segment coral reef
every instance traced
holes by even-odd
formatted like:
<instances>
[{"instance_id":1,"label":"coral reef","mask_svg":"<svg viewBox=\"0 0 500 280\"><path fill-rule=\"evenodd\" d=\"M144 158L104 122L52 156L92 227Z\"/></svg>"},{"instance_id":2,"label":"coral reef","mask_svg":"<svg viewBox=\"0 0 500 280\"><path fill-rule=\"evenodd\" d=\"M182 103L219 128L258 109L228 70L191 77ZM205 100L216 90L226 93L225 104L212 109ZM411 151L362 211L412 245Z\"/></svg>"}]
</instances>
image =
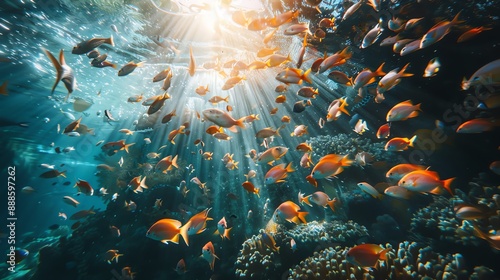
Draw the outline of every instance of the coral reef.
<instances>
[{"instance_id":1,"label":"coral reef","mask_svg":"<svg viewBox=\"0 0 500 280\"><path fill-rule=\"evenodd\" d=\"M418 243L405 241L399 244L399 248L395 251L389 243L385 246L392 249L387 254L387 260L383 262L375 269L367 271L361 268L348 263L345 259L345 255L350 248L343 248L339 246L333 248L331 247L321 251L315 252L313 256L303 260L300 264L289 270L288 279L462 279L472 273L466 270L464 258L459 254L448 254L444 256L434 252L430 247L422 247ZM474 275L479 275L482 271L486 271L483 275L487 273L487 269L482 268L478 268Z\"/></svg>"},{"instance_id":2,"label":"coral reef","mask_svg":"<svg viewBox=\"0 0 500 280\"><path fill-rule=\"evenodd\" d=\"M325 155L331 153L344 155L348 154L350 158L354 159L357 154L363 152L367 153L377 161L386 161L391 162L397 159L392 152L388 152L384 150L384 143L373 143L369 138L363 137L353 137L347 134L340 133L336 135L321 135L312 137L305 142L313 147L313 151L312 153L314 161Z\"/></svg>"},{"instance_id":3,"label":"coral reef","mask_svg":"<svg viewBox=\"0 0 500 280\"><path fill-rule=\"evenodd\" d=\"M244 242L236 260L236 277L243 279L275 279L287 271L285 269L299 262L301 255L310 255L316 250L328 247L338 243L345 244L350 244L368 235L367 229L351 221L343 222L344 221L321 222L313 221L306 224L301 224L293 228L288 230L283 226L278 226L276 234L273 236L279 249L279 253L268 246L262 239L263 233L253 236ZM289 244L293 237L297 245L297 252L296 254Z\"/></svg>"}]
</instances>

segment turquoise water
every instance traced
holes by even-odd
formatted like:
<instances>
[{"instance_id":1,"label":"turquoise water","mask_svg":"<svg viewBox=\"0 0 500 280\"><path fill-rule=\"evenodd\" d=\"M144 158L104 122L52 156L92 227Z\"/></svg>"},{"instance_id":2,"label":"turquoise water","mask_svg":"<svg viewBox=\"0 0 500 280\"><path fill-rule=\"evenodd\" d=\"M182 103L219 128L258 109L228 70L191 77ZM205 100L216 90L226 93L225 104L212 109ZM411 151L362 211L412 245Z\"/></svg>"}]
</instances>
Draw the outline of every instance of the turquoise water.
<instances>
[{"instance_id":1,"label":"turquoise water","mask_svg":"<svg viewBox=\"0 0 500 280\"><path fill-rule=\"evenodd\" d=\"M6 189L2 217L7 225L15 220L15 228L1 228L0 248L9 255L10 245L30 251L14 265L3 263L0 274L4 279L229 279L242 278L363 279L364 265L345 258L348 251L365 242L389 248L388 260L365 272L375 279L406 279L403 267L418 277L441 278L443 271L462 279L498 279L499 246L498 241L500 197L498 166L492 163L500 161L498 123L498 62L493 63L494 72L464 91L461 78L469 79L479 68L498 59L498 7L487 1L464 3L456 1L383 1L378 11L364 3L351 16L341 19L354 2L320 1L321 14L307 1L206 1L137 1L59 1L3 1L0 8L0 83L8 82L0 111L2 171ZM410 197L393 197L384 190L399 183L385 176L392 167L404 163L420 165L438 175L440 180L455 178L451 185L452 196L439 181L434 189L410 190ZM209 208L206 230L189 235L189 247L181 236L176 244L165 244L146 234L161 219L177 219L184 226L192 216ZM409 65L406 71L414 76L404 77L389 91L376 93L381 76L358 91L351 85L328 77L329 72L340 71L353 79L365 68L374 71L383 63L384 73ZM459 22L437 43L403 56L379 42L390 36L420 40L437 22L452 20L460 11ZM418 116L390 123L390 137L378 139L376 134L392 107L406 100L422 105ZM290 83L281 94L274 90L281 83L275 77L286 68L296 68L305 35L286 35L293 24L308 23L307 45L301 66L284 77L303 76L301 84ZM71 53L74 46L91 38L114 38L95 48L117 67L92 67L89 56ZM43 48L59 59L60 49L77 82L71 95L61 81L51 94L57 72ZM316 175L317 187L306 176L316 174L326 154L335 154L349 162L330 179ZM269 172L273 166L256 159L272 146L288 148L286 154L275 155L275 164L293 165L286 177ZM345 50L353 55L322 73L305 74L318 59ZM261 31L254 19L268 18L299 10L298 16L278 27L262 26ZM203 110L218 108L228 117L248 121L236 128L205 115ZM457 133L458 126L472 119L485 119L488 127L480 133ZM414 145L402 151L386 151L386 143L395 137L410 138L417 135ZM288 200L307 213L305 224L280 214ZM155 114L148 114L149 106L141 105L147 98L168 93L169 97ZM388 27L389 21L415 19L423 17L413 28L397 32ZM276 66L256 54L264 48L274 49L286 61ZM361 48L364 37L378 22L382 27L378 39L369 47ZM209 240L214 246L216 258L213 271L201 254ZM332 101L345 104L346 111L335 120L327 121ZM296 149L301 142L312 146L310 167L300 166L304 153ZM164 82L152 82L153 77L169 67L173 77L166 92ZM214 124L222 125L230 140L220 140L205 131ZM429 61L438 56L441 65L433 77L422 77ZM462 43L456 40L472 27L490 28ZM224 216L229 229L229 240L214 233ZM131 61L142 64L126 76L118 76L118 70ZM306 86L319 90L315 98L300 97L296 91ZM94 195L81 194L75 185L80 180L88 181ZM135 193L130 181L140 175L148 187ZM168 156L178 164L164 173L158 162ZM319 21L334 18L333 28L321 28L326 37L320 41ZM255 136L264 128L279 129L277 135L264 139ZM124 255L108 264L105 253L113 248ZM314 199L325 193L334 206L314 204ZM69 218L79 210L94 210L89 216L79 220ZM80 128L63 134L65 128L81 117ZM64 172L65 177L43 178L43 172ZM366 121L367 129L362 133L355 132L359 119ZM222 90L232 76L240 76L233 88ZM260 194L249 192L242 185L248 179ZM307 127L307 133L299 136L293 132L299 124ZM108 147L123 139L129 150ZM319 191L323 194L309 197L310 206L299 198ZM195 62L194 75L190 75L190 48ZM174 270L180 258L185 260L186 269ZM76 208L63 199L68 196L80 202ZM266 179L273 176L285 182L266 184ZM197 94L197 88L209 85L207 94ZM217 96L228 100L213 104L208 100ZM161 120L175 109L175 115L165 124ZM360 182L369 183L374 189L358 188ZM144 96L140 102L128 102L129 97ZM8 209L8 201L15 198L15 209ZM267 44L262 40L277 28ZM249 26L239 24L243 14ZM388 277L392 268L401 273ZM8 186L15 187L15 195L9 193ZM202 189L193 177L206 184ZM120 228L119 237L110 227ZM279 94L287 98L284 102L278 101ZM122 129L133 131L132 135L125 134ZM339 166L324 168L329 172Z\"/></svg>"}]
</instances>

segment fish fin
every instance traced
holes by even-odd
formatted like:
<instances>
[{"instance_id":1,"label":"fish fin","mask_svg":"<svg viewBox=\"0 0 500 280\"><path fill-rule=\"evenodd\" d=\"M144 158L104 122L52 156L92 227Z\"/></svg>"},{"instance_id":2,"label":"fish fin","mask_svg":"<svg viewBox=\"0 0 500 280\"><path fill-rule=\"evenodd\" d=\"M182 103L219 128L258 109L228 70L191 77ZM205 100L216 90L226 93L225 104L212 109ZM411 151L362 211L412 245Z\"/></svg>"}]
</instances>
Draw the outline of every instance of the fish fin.
<instances>
[{"instance_id":1,"label":"fish fin","mask_svg":"<svg viewBox=\"0 0 500 280\"><path fill-rule=\"evenodd\" d=\"M171 165L172 166L176 167L178 169L179 168L177 164L177 154L173 159Z\"/></svg>"},{"instance_id":2,"label":"fish fin","mask_svg":"<svg viewBox=\"0 0 500 280\"><path fill-rule=\"evenodd\" d=\"M188 234L188 230L191 225L191 221L188 221L185 225L180 228L180 232L179 233L183 238L183 239L187 246L189 246Z\"/></svg>"},{"instance_id":3,"label":"fish fin","mask_svg":"<svg viewBox=\"0 0 500 280\"><path fill-rule=\"evenodd\" d=\"M341 105L339 107L339 111L349 116L350 116L350 113L347 111L346 106L348 106L347 102L345 101L343 101Z\"/></svg>"},{"instance_id":4,"label":"fish fin","mask_svg":"<svg viewBox=\"0 0 500 280\"><path fill-rule=\"evenodd\" d=\"M389 253L391 249L389 248L387 248L385 249L379 253L379 260L385 260L383 261L387 260L387 256L386 255L388 251Z\"/></svg>"},{"instance_id":5,"label":"fish fin","mask_svg":"<svg viewBox=\"0 0 500 280\"><path fill-rule=\"evenodd\" d=\"M383 62L377 69L375 72L372 73L377 76L381 76L386 75L385 71L384 73L382 69L385 64L385 62ZM371 82L367 83L368 84Z\"/></svg>"},{"instance_id":6,"label":"fish fin","mask_svg":"<svg viewBox=\"0 0 500 280\"><path fill-rule=\"evenodd\" d=\"M229 234L231 229L233 228L228 228L227 230L227 227L224 231L223 237L228 238L226 239L230 240Z\"/></svg>"},{"instance_id":7,"label":"fish fin","mask_svg":"<svg viewBox=\"0 0 500 280\"><path fill-rule=\"evenodd\" d=\"M310 84L312 84L312 82L310 78L311 69L310 68L302 75L301 80L301 81L303 80L309 83Z\"/></svg>"},{"instance_id":8,"label":"fish fin","mask_svg":"<svg viewBox=\"0 0 500 280\"><path fill-rule=\"evenodd\" d=\"M59 175L65 178L66 178L66 173L67 171L66 170L61 172L60 171Z\"/></svg>"},{"instance_id":9,"label":"fish fin","mask_svg":"<svg viewBox=\"0 0 500 280\"><path fill-rule=\"evenodd\" d=\"M299 221L302 221L305 225L307 222L305 218L306 215L308 215L308 212L297 212L297 217L295 217L301 220Z\"/></svg>"},{"instance_id":10,"label":"fish fin","mask_svg":"<svg viewBox=\"0 0 500 280\"><path fill-rule=\"evenodd\" d=\"M126 144L124 147L125 150L128 154L129 152L128 148L136 143L129 143L131 144Z\"/></svg>"},{"instance_id":11,"label":"fish fin","mask_svg":"<svg viewBox=\"0 0 500 280\"><path fill-rule=\"evenodd\" d=\"M246 118L247 117L243 117L237 120L236 121L235 125L236 125L242 128L245 128L245 126L244 122Z\"/></svg>"},{"instance_id":12,"label":"fish fin","mask_svg":"<svg viewBox=\"0 0 500 280\"><path fill-rule=\"evenodd\" d=\"M63 70L61 65L57 59L47 50L44 48L42 48L42 49L49 58L54 66L56 70L56 80L52 88L51 95L55 90L56 86L57 86L61 79L63 74Z\"/></svg>"},{"instance_id":13,"label":"fish fin","mask_svg":"<svg viewBox=\"0 0 500 280\"><path fill-rule=\"evenodd\" d=\"M456 177L452 177L454 178L450 178L443 181L443 188L446 189L453 197L453 193L450 186L452 182L453 182Z\"/></svg>"},{"instance_id":14,"label":"fish fin","mask_svg":"<svg viewBox=\"0 0 500 280\"><path fill-rule=\"evenodd\" d=\"M234 133L237 133L238 131L235 125L234 125L230 127L229 126L228 130Z\"/></svg>"},{"instance_id":15,"label":"fish fin","mask_svg":"<svg viewBox=\"0 0 500 280\"><path fill-rule=\"evenodd\" d=\"M452 25L461 23L466 22L458 19L462 11L462 10L458 12L450 23Z\"/></svg>"},{"instance_id":16,"label":"fish fin","mask_svg":"<svg viewBox=\"0 0 500 280\"><path fill-rule=\"evenodd\" d=\"M176 244L180 243L179 242L179 235L181 234L176 234L170 241Z\"/></svg>"},{"instance_id":17,"label":"fish fin","mask_svg":"<svg viewBox=\"0 0 500 280\"><path fill-rule=\"evenodd\" d=\"M309 200L310 195L305 197L304 197L301 202L302 205L302 202L306 203L307 205L312 207L312 205Z\"/></svg>"},{"instance_id":18,"label":"fish fin","mask_svg":"<svg viewBox=\"0 0 500 280\"><path fill-rule=\"evenodd\" d=\"M140 188L144 189L148 189L148 187L145 182L146 182L146 176L144 176L142 180L140 182Z\"/></svg>"},{"instance_id":19,"label":"fish fin","mask_svg":"<svg viewBox=\"0 0 500 280\"><path fill-rule=\"evenodd\" d=\"M399 76L404 77L410 77L414 75L415 74L409 73L405 73L405 71L409 65L411 63L407 63L398 73Z\"/></svg>"},{"instance_id":20,"label":"fish fin","mask_svg":"<svg viewBox=\"0 0 500 280\"><path fill-rule=\"evenodd\" d=\"M413 147L414 143L417 139L417 135L414 135L409 141L409 142L408 146Z\"/></svg>"},{"instance_id":21,"label":"fish fin","mask_svg":"<svg viewBox=\"0 0 500 280\"><path fill-rule=\"evenodd\" d=\"M106 43L112 46L114 46L114 42L113 35L111 35L110 38L106 39Z\"/></svg>"},{"instance_id":22,"label":"fish fin","mask_svg":"<svg viewBox=\"0 0 500 280\"><path fill-rule=\"evenodd\" d=\"M413 111L413 112L408 115L408 117L404 120L411 118L417 117L419 115L419 111Z\"/></svg>"},{"instance_id":23,"label":"fish fin","mask_svg":"<svg viewBox=\"0 0 500 280\"><path fill-rule=\"evenodd\" d=\"M292 167L292 162L290 162L286 167L286 171L289 173L296 171L295 170L293 166Z\"/></svg>"},{"instance_id":24,"label":"fish fin","mask_svg":"<svg viewBox=\"0 0 500 280\"><path fill-rule=\"evenodd\" d=\"M335 208L334 208L336 201L337 203L337 198L334 198L334 199L327 201L328 206L330 207L332 211L335 211Z\"/></svg>"},{"instance_id":25,"label":"fish fin","mask_svg":"<svg viewBox=\"0 0 500 280\"><path fill-rule=\"evenodd\" d=\"M145 64L145 62L143 61L136 63L136 67L143 67Z\"/></svg>"}]
</instances>

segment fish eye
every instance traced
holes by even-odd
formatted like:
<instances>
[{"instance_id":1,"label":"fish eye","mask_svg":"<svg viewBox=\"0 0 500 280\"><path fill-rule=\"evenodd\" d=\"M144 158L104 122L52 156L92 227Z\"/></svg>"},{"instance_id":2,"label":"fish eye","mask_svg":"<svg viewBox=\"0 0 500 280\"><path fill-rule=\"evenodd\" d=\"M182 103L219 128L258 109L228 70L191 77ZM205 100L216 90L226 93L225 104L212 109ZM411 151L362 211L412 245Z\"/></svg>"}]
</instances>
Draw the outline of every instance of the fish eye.
<instances>
[{"instance_id":1,"label":"fish eye","mask_svg":"<svg viewBox=\"0 0 500 280\"><path fill-rule=\"evenodd\" d=\"M405 184L405 181L402 181L403 184Z\"/></svg>"}]
</instances>

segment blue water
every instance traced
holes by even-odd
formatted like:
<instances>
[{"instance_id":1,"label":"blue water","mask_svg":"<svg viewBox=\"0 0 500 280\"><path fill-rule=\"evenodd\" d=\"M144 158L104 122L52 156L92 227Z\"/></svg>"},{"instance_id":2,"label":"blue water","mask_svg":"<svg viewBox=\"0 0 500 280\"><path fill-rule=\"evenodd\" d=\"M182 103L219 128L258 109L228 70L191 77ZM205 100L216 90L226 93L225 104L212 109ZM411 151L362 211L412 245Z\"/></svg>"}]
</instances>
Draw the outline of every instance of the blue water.
<instances>
[{"instance_id":1,"label":"blue water","mask_svg":"<svg viewBox=\"0 0 500 280\"><path fill-rule=\"evenodd\" d=\"M500 229L498 200L500 175L488 167L500 158L499 145L498 108L480 109L477 97L499 98L498 85L460 90L462 77L468 78L480 67L499 58L499 8L487 1L464 3L457 1L385 1L378 13L365 3L350 19L340 20L351 3L324 0L319 6L322 15L304 1L235 1L210 1L211 7L203 6L203 1L73 1L67 0L35 1L5 0L0 5L0 84L7 81L8 95L1 95L0 171L3 182L1 219L8 225L9 217L17 217L15 231L1 227L0 252L10 253L8 234L15 236L15 248L30 250L29 255L16 265L16 274L8 271L9 263L0 264L2 279L59 279L130 279L122 275L122 268L130 266L136 279L225 279L245 278L239 272L249 238L259 239L268 222L276 220L275 209L286 200L299 204L298 193L312 194L318 190L339 201L333 213L328 207L300 205L301 211L308 211L307 222L324 222L330 234L334 223L352 221L369 232L344 238L302 242L292 231L315 232L316 223L307 228L281 221L281 227L272 233L281 249L279 254L260 244L273 263L271 270L252 262L255 279L278 279L301 276L291 271L301 261L326 248L338 246L348 249L363 243L390 245L396 249L401 241L419 242L440 254L461 254L466 261L460 279L467 279L480 265L493 270L482 279L499 279L500 251L494 245L474 235L474 224L493 236ZM295 67L304 37L283 35L283 31L292 24L307 22L313 34L321 18L333 18L337 30L325 29L328 36L321 42L309 34L302 71L309 69L315 60L349 47L353 55L346 63L320 74L311 74L312 83L289 84L284 103L276 103L276 75L286 67ZM452 185L455 195L416 194L409 201L384 195L379 201L355 186L360 182L368 182L381 193L391 184L384 175L390 168L401 163L421 164L438 173L441 179L456 177ZM387 28L387 21L396 15L404 19L425 17L415 29L401 33L404 38L419 38L438 21L451 19L460 11L464 22L454 27L442 40L427 48L402 56L379 44L382 39L397 34ZM353 78L366 67L374 71L383 61L385 73L410 63L407 73L414 73L385 94L385 100L378 104L371 96L358 97L352 87L337 83L326 77L331 70L341 71ZM183 225L195 214L211 207L206 232L190 236L190 244L164 244L146 237L146 232L158 220L167 218L179 220ZM269 147L284 146L290 150L275 164L292 163L296 171L289 173L285 183L265 185L265 176L272 166L257 163L247 155L254 148L259 154L267 149L254 134L267 127L280 128L280 135L266 140ZM291 57L292 61L278 67L240 71L243 81L227 91L221 89L230 75L232 68L209 69L208 64L239 59L247 64L258 59L255 52L266 47L278 47L278 54ZM224 130L232 139L221 142L205 132L212 122L198 117L206 108L217 108L227 112L227 104L234 108L229 114L236 119L257 113L260 119L235 132ZM366 165L355 162L334 178L318 180L318 188L309 184L306 178L322 156L331 153L346 155L353 160L359 152L366 152L375 158ZM261 41L273 28L253 32L234 22L231 15L244 10L248 18L268 17L297 9L301 12L299 18L282 25L267 46ZM391 107L405 100L423 104L419 117L391 123L391 136L387 139L377 139L376 134ZM143 94L144 99L164 93L161 82L153 83L151 78L169 66L173 74L168 99L155 115L147 116L148 107L126 101L129 97ZM114 45L104 44L96 49L118 67L92 68L89 57L70 53L75 45L90 38L113 37ZM51 92L57 72L43 49L57 56L63 50L65 61L76 77L77 89L66 99L67 91L62 82ZM492 130L476 134L456 134L457 125L475 118L490 118L495 124ZM453 206L460 203L488 206L487 217L462 221L456 217ZM350 116L343 114L335 121L319 125L319 118L325 119L331 101L343 97L347 99ZM386 152L383 145L393 137L411 137L416 134L419 140L416 147L400 152ZM294 103L305 99L295 94L303 85L318 88L320 93L302 113L293 112ZM72 121L64 112L69 113L94 132L73 137L61 133ZM15 214L7 213L8 167L15 167ZM366 49L359 48L364 36L380 19L384 28L378 41ZM309 168L300 167L301 153L295 147L304 142L311 144L313 165ZM159 159L177 156L179 166L165 175L154 168ZM216 258L214 272L200 255L203 247L209 240L214 243ZM123 149L112 155L103 152L103 144L121 140L134 144L127 153ZM92 207L97 213L80 221L80 228L70 229L76 221L59 217L60 212L69 216ZM149 188L140 193L133 193L126 185L136 176L146 176ZM422 74L429 60L438 56L442 65L435 77L423 78ZM456 43L457 38L470 28L480 26L492 28L463 43ZM446 230L433 224L425 226L420 214L437 208L430 220L449 219ZM230 241L213 234L222 216L229 222ZM250 169L257 172L250 180L260 191L260 198L241 187ZM74 185L79 179L87 181L94 190L94 196L80 195ZM130 61L145 63L126 76L119 77L116 71ZM107 264L101 256L112 248L124 254L117 263ZM41 174L50 170L40 164L54 165L54 170L65 171L66 177L40 178ZM369 129L360 136L353 131L357 117L366 121ZM168 139L169 133L182 125L190 132L176 136L172 144ZM83 112L75 110L74 103L79 98L93 105ZM196 72L192 78L188 73L191 46L196 62ZM182 257L187 263L185 275L176 274L174 267ZM307 125L308 134L298 137L291 135L297 125ZM238 168L228 168L222 160L228 152ZM216 95L230 99L214 106L207 100ZM69 196L81 202L76 208L64 202L63 196ZM204 97L195 93L195 88L209 85L209 91ZM177 114L166 124L162 124L161 118L175 109ZM110 225L120 227L121 237L110 236ZM195 177L207 185L205 192L190 180ZM132 201L138 205L136 211L128 211L124 204ZM111 172L98 169L98 164L108 164L115 169ZM290 251L291 237L297 240L297 252ZM189 194L182 195L181 181L185 181ZM202 152L213 152L213 160L204 159ZM139 168L144 163L152 164L153 170ZM292 118L288 125L281 121L283 115ZM147 153L158 152L159 158L148 158ZM57 153L66 147L73 147L74 151ZM28 186L35 190L32 194L21 190ZM115 120L109 122L105 112L110 112ZM154 207L156 199L162 199L162 206ZM126 136L120 129L136 131ZM435 120L444 121L443 126L436 127ZM269 113L274 107L279 109L275 116ZM445 135L437 140L432 133ZM193 143L200 138L205 146ZM109 194L100 194L101 187Z\"/></svg>"}]
</instances>

